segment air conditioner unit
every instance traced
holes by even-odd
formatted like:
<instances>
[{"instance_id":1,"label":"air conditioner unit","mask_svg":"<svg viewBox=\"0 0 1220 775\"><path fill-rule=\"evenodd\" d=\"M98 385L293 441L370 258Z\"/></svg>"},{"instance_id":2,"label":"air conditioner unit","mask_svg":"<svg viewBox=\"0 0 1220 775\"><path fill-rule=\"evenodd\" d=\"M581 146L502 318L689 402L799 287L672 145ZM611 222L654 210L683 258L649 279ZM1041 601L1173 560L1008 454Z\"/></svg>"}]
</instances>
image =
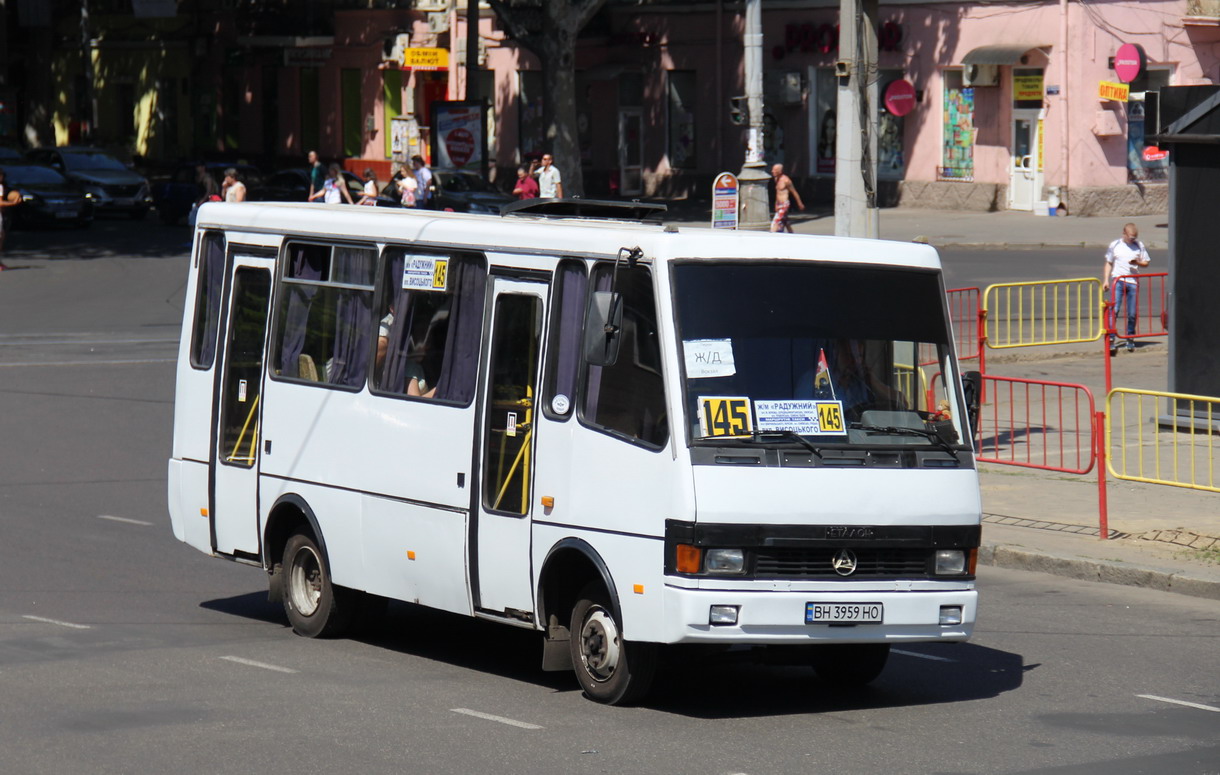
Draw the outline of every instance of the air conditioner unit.
<instances>
[{"instance_id":1,"label":"air conditioner unit","mask_svg":"<svg viewBox=\"0 0 1220 775\"><path fill-rule=\"evenodd\" d=\"M967 87L990 86L998 86L999 76L998 65L982 64L966 64L963 69L963 85Z\"/></svg>"}]
</instances>

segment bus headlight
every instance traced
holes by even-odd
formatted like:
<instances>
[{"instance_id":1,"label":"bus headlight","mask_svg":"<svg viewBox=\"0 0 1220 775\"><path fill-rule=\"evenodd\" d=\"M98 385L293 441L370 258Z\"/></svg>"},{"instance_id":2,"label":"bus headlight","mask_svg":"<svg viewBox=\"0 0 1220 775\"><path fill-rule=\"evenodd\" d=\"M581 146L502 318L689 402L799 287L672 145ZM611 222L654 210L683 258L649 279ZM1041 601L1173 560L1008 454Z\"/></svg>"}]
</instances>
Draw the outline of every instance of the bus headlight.
<instances>
[{"instance_id":1,"label":"bus headlight","mask_svg":"<svg viewBox=\"0 0 1220 775\"><path fill-rule=\"evenodd\" d=\"M958 549L942 549L935 552L935 575L964 575L966 571L966 554L964 550Z\"/></svg>"},{"instance_id":2,"label":"bus headlight","mask_svg":"<svg viewBox=\"0 0 1220 775\"><path fill-rule=\"evenodd\" d=\"M710 574L741 574L744 570L744 551L740 549L728 549L720 548L707 550L705 557L705 571Z\"/></svg>"}]
</instances>

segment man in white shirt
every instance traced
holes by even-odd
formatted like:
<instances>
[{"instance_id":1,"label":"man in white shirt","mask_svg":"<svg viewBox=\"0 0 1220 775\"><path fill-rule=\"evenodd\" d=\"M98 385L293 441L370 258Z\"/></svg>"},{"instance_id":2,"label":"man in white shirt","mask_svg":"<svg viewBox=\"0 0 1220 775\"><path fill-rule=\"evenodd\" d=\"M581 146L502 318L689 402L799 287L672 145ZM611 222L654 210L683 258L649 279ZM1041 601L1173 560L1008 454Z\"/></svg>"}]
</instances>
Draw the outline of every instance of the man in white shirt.
<instances>
[{"instance_id":1,"label":"man in white shirt","mask_svg":"<svg viewBox=\"0 0 1220 775\"><path fill-rule=\"evenodd\" d=\"M425 208L430 206L431 194L432 173L420 155L416 155L411 158L417 185L415 196L417 208Z\"/></svg>"},{"instance_id":2,"label":"man in white shirt","mask_svg":"<svg viewBox=\"0 0 1220 775\"><path fill-rule=\"evenodd\" d=\"M1110 320L1117 321L1118 309L1125 304L1127 323L1127 339L1126 348L1128 352L1135 351L1134 340L1130 338L1136 331L1138 285L1134 275L1138 274L1139 268L1150 265L1150 256L1138 238L1138 228L1133 222L1124 225L1122 238L1111 243L1105 255L1106 266L1104 270L1103 281L1111 292ZM1116 339L1111 333L1108 337L1108 345L1111 356L1116 353ZM1111 323L1110 328L1115 329L1116 325Z\"/></svg>"},{"instance_id":3,"label":"man in white shirt","mask_svg":"<svg viewBox=\"0 0 1220 775\"><path fill-rule=\"evenodd\" d=\"M553 156L548 153L542 156L542 166L536 173L539 185L539 196L544 199L551 198L563 198L563 192L562 180L558 168L553 166Z\"/></svg>"}]
</instances>

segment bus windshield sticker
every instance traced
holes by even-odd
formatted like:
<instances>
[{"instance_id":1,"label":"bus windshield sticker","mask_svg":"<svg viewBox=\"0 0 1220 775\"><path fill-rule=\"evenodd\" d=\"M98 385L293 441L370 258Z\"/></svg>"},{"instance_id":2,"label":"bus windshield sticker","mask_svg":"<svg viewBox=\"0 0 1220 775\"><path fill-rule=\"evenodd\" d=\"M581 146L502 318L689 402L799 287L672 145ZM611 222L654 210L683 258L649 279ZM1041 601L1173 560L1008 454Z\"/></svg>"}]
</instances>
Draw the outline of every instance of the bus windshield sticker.
<instances>
[{"instance_id":1,"label":"bus windshield sticker","mask_svg":"<svg viewBox=\"0 0 1220 775\"><path fill-rule=\"evenodd\" d=\"M841 401L813 400L758 400L753 403L759 431L790 431L803 435L848 435Z\"/></svg>"},{"instance_id":2,"label":"bus windshield sticker","mask_svg":"<svg viewBox=\"0 0 1220 775\"><path fill-rule=\"evenodd\" d=\"M683 348L687 378L731 377L736 373L731 339L683 340Z\"/></svg>"},{"instance_id":3,"label":"bus windshield sticker","mask_svg":"<svg viewBox=\"0 0 1220 775\"><path fill-rule=\"evenodd\" d=\"M748 436L754 429L750 408L750 399L746 397L702 397L698 398L698 410L701 433L705 437L728 436Z\"/></svg>"},{"instance_id":4,"label":"bus windshield sticker","mask_svg":"<svg viewBox=\"0 0 1220 775\"><path fill-rule=\"evenodd\" d=\"M447 277L448 259L424 255L408 255L404 264L402 286L404 290L438 291L443 292L447 291Z\"/></svg>"}]
</instances>

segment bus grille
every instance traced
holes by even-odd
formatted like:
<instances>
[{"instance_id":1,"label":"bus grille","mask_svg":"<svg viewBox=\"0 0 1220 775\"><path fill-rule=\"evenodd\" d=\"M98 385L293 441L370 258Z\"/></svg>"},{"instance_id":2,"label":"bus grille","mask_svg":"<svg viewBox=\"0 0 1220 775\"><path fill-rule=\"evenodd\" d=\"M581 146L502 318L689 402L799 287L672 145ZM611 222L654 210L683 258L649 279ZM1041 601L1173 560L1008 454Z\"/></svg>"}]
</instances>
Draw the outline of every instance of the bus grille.
<instances>
[{"instance_id":1,"label":"bus grille","mask_svg":"<svg viewBox=\"0 0 1220 775\"><path fill-rule=\"evenodd\" d=\"M856 557L856 570L847 576L836 573L832 563L840 548L779 548L769 547L755 551L755 578L804 578L830 579L880 577L923 577L929 575L929 561L933 552L926 548L904 549L885 549L851 548Z\"/></svg>"}]
</instances>

